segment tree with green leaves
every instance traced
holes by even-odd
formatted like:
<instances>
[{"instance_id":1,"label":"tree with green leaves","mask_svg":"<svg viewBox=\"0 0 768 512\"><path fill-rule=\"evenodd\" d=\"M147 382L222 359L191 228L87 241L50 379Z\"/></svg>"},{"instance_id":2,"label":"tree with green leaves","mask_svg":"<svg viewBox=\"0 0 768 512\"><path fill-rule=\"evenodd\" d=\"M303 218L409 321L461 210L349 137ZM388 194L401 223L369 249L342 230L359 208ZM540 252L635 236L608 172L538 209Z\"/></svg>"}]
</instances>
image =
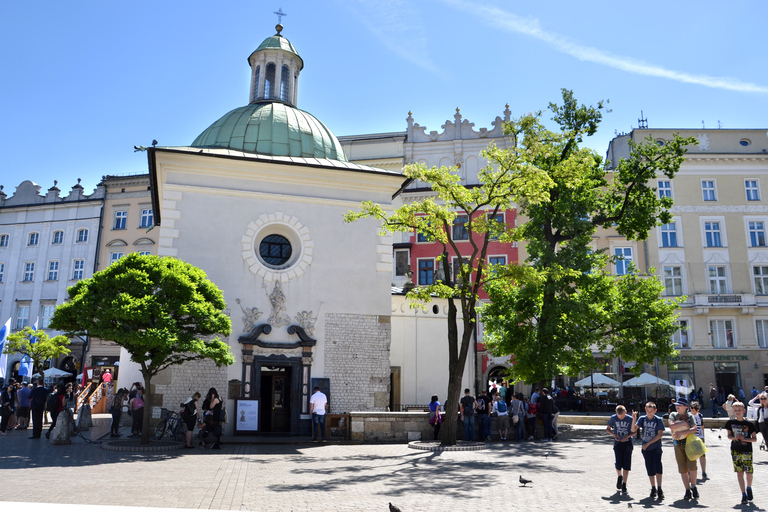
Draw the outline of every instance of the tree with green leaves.
<instances>
[{"instance_id":1,"label":"tree with green leaves","mask_svg":"<svg viewBox=\"0 0 768 512\"><path fill-rule=\"evenodd\" d=\"M145 404L147 412L152 410L151 378L171 366L195 360L211 359L219 366L233 364L234 358L227 343L218 337L231 333L231 321L223 312L226 306L222 293L202 270L176 258L151 256L132 253L68 289L69 300L55 309L50 328L64 331L71 335L86 335L112 341L126 349L132 360L140 366L146 391ZM144 419L141 443L149 443L151 413L146 413Z\"/></svg>"},{"instance_id":2,"label":"tree with green leaves","mask_svg":"<svg viewBox=\"0 0 768 512\"><path fill-rule=\"evenodd\" d=\"M571 92L563 90L563 105L549 104L560 131L549 131L541 122L541 113L524 116L508 126L515 145L510 150L489 152L491 163L503 169L512 161L515 169L528 167L538 169L537 180L526 184L528 191L513 189L523 221L509 233L510 239L525 243L528 256L526 262L501 269L485 285L491 302L482 308L486 343L495 355L512 354L515 362L509 372L512 379L533 382L550 379L560 374L573 375L596 368L595 354L640 363L669 358L674 352L670 337L677 328L675 311L679 301L661 298L664 287L652 269L648 275L640 275L630 266L626 275L612 276L604 269L618 259L592 247L591 240L598 229L611 230L631 240L645 240L651 228L671 221L672 198L660 197L654 187L658 175L672 180L683 162L686 146L698 143L696 139L676 136L661 146L650 138L639 143L630 141L630 157L619 161L610 172L596 152L579 146L585 137L595 133L603 115L604 105L600 102L597 107L578 105Z\"/></svg>"},{"instance_id":3,"label":"tree with green leaves","mask_svg":"<svg viewBox=\"0 0 768 512\"><path fill-rule=\"evenodd\" d=\"M503 235L508 226L497 221L497 214L511 209L516 198L513 190L528 192L527 183L535 179L539 171L532 167L520 167L517 173L511 172L511 166L487 167L478 172L479 185L469 187L462 185L459 170L454 167L434 167L429 169L422 165L407 165L404 170L405 177L429 184L434 194L430 197L407 202L390 213L374 202L363 202L360 212L349 212L344 219L349 222L364 218L375 218L382 222L382 232L417 232L440 245L441 253L437 259L443 269L432 284L412 289L407 295L413 307L423 307L432 300L432 296L448 299L447 325L448 329L447 345L449 360L448 374L449 380L445 407L447 420L441 430L442 445L456 445L456 436L458 407L461 394L461 382L476 323L479 295L486 278L486 259L489 242ZM451 234L454 227L461 231L466 231L468 243L457 243ZM465 225L453 225L458 215L467 216ZM460 263L454 273L450 263L455 256ZM538 191L530 189L532 195Z\"/></svg>"},{"instance_id":4,"label":"tree with green leaves","mask_svg":"<svg viewBox=\"0 0 768 512\"><path fill-rule=\"evenodd\" d=\"M28 326L19 331L8 335L3 352L6 354L18 353L29 358L32 363L32 373L35 374L35 369L39 369L44 378L44 365L45 361L70 353L68 346L70 343L69 337L63 335L59 335L52 338L43 330L35 330Z\"/></svg>"}]
</instances>

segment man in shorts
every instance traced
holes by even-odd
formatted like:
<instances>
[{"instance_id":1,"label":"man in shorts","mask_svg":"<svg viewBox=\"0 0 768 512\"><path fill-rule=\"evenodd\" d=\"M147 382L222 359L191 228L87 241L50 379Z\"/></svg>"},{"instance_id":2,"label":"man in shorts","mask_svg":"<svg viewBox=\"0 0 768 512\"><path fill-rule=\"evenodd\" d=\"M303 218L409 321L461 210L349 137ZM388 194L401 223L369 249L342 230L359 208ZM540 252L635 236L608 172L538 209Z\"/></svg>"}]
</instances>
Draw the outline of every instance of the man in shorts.
<instances>
[{"instance_id":1,"label":"man in shorts","mask_svg":"<svg viewBox=\"0 0 768 512\"><path fill-rule=\"evenodd\" d=\"M748 421L744 418L745 408L742 402L734 402L732 406L736 419L729 419L724 427L727 431L727 435L731 442L731 453L734 470L737 474L738 481L742 495L741 505L753 501L752 482L753 478L752 449L752 443L757 441L756 430L753 422ZM746 474L746 489L745 486L745 472Z\"/></svg>"},{"instance_id":2,"label":"man in shorts","mask_svg":"<svg viewBox=\"0 0 768 512\"><path fill-rule=\"evenodd\" d=\"M615 409L616 413L608 420L608 424L606 430L614 439L615 467L618 476L616 486L617 490L627 494L627 481L629 472L631 469L631 461L633 448L631 427L632 429L633 419L627 416L625 406L619 405Z\"/></svg>"},{"instance_id":3,"label":"man in shorts","mask_svg":"<svg viewBox=\"0 0 768 512\"><path fill-rule=\"evenodd\" d=\"M686 492L683 499L688 500L694 499L698 501L699 495L696 484L697 482L697 462L688 458L685 451L686 437L690 434L695 434L697 430L696 422L692 414L688 410L688 401L684 398L678 398L675 404L676 411L671 413L669 417L669 423L675 447L675 456L678 467Z\"/></svg>"},{"instance_id":4,"label":"man in shorts","mask_svg":"<svg viewBox=\"0 0 768 512\"><path fill-rule=\"evenodd\" d=\"M651 486L650 499L656 499L663 500L665 496L661 487L663 470L662 463L662 448L661 441L665 428L663 421L660 417L656 416L657 408L655 402L647 402L645 406L646 415L639 418L637 412L633 412L633 416L632 433L634 434L638 428L642 429L641 437L642 441L642 454L644 458L647 474L649 478Z\"/></svg>"}]
</instances>

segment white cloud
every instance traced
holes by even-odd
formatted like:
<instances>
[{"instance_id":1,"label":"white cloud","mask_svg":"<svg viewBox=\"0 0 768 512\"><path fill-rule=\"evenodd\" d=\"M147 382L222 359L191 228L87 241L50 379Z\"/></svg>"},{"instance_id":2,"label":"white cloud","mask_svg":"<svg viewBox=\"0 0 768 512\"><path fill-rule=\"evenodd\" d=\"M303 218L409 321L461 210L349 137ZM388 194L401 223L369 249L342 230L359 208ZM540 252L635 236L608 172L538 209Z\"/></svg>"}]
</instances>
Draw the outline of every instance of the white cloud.
<instances>
[{"instance_id":1,"label":"white cloud","mask_svg":"<svg viewBox=\"0 0 768 512\"><path fill-rule=\"evenodd\" d=\"M466 2L462 0L443 0L444 2L469 13L481 16L487 23L509 32L519 33L539 40L553 47L556 51L570 55L580 60L600 64L631 73L664 78L685 83L690 83L712 88L753 93L768 94L768 87L727 77L716 77L692 74L668 69L626 57L615 55L593 47L584 46L557 34L542 29L537 20L518 16L498 8Z\"/></svg>"},{"instance_id":2,"label":"white cloud","mask_svg":"<svg viewBox=\"0 0 768 512\"><path fill-rule=\"evenodd\" d=\"M392 52L401 58L421 68L441 76L444 75L435 63L431 59L426 36L422 27L415 24L411 21L418 18L411 2L400 0L338 0L338 5L350 11L377 40Z\"/></svg>"}]
</instances>

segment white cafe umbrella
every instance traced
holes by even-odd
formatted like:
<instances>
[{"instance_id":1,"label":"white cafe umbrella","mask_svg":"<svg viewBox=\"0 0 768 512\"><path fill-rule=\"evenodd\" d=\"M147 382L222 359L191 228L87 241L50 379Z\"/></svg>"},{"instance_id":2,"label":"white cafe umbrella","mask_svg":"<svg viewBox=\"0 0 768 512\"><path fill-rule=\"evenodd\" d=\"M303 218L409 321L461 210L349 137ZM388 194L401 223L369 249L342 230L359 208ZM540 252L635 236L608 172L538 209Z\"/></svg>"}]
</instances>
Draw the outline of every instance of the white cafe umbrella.
<instances>
[{"instance_id":1,"label":"white cafe umbrella","mask_svg":"<svg viewBox=\"0 0 768 512\"><path fill-rule=\"evenodd\" d=\"M57 368L49 368L44 371L45 377L48 378L57 378L69 376L72 376L72 374L64 371ZM38 373L32 376L35 377L40 377L42 374Z\"/></svg>"},{"instance_id":2,"label":"white cafe umbrella","mask_svg":"<svg viewBox=\"0 0 768 512\"><path fill-rule=\"evenodd\" d=\"M575 386L582 387L590 387L594 385L596 387L619 387L620 383L617 381L600 373L594 373L574 383Z\"/></svg>"},{"instance_id":3,"label":"white cafe umbrella","mask_svg":"<svg viewBox=\"0 0 768 512\"><path fill-rule=\"evenodd\" d=\"M649 373L645 372L638 376L628 380L624 382L624 386L634 387L655 386L655 385L662 386L671 386L670 382L661 378L655 376Z\"/></svg>"}]
</instances>

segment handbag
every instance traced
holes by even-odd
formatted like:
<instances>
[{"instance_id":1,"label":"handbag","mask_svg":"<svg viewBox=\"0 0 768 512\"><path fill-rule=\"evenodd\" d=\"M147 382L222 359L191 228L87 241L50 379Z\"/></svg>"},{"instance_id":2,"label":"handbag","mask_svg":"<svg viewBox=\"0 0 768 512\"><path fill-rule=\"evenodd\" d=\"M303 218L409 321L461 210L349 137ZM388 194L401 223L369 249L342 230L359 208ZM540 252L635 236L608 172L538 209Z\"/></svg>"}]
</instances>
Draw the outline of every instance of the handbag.
<instances>
[{"instance_id":1,"label":"handbag","mask_svg":"<svg viewBox=\"0 0 768 512\"><path fill-rule=\"evenodd\" d=\"M685 451L686 455L689 460L694 461L698 459L708 451L704 443L699 437L694 434L690 434L686 436L685 447Z\"/></svg>"},{"instance_id":2,"label":"handbag","mask_svg":"<svg viewBox=\"0 0 768 512\"><path fill-rule=\"evenodd\" d=\"M430 425L435 425L443 422L443 418L441 413L439 409L435 411L434 415L431 416L429 420Z\"/></svg>"}]
</instances>

